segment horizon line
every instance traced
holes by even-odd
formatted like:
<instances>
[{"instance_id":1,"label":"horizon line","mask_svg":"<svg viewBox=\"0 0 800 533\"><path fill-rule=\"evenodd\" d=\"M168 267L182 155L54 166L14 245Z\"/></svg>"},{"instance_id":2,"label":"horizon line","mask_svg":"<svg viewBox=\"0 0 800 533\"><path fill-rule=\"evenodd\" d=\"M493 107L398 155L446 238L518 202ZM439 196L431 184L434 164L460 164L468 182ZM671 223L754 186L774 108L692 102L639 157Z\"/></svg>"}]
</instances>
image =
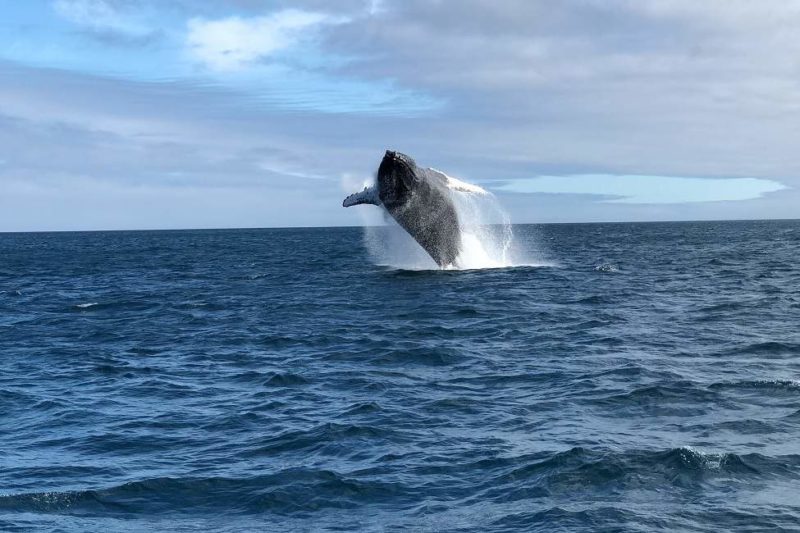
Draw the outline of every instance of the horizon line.
<instances>
[{"instance_id":1,"label":"horizon line","mask_svg":"<svg viewBox=\"0 0 800 533\"><path fill-rule=\"evenodd\" d=\"M241 227L197 227L175 228L141 228L119 229L72 229L32 230L0 230L0 235L9 234L50 233L96 233L119 232L143 232L198 231L224 231L257 230L306 229L334 229L355 228L384 227L388 225L373 225L354 224L350 225L314 226L263 226ZM514 226L533 225L537 226L550 225L580 225L603 224L647 224L670 223L702 223L725 222L737 222L800 221L800 218L743 218L741 219L685 219L663 220L629 220L585 221L563 222L528 222L510 223Z\"/></svg>"}]
</instances>

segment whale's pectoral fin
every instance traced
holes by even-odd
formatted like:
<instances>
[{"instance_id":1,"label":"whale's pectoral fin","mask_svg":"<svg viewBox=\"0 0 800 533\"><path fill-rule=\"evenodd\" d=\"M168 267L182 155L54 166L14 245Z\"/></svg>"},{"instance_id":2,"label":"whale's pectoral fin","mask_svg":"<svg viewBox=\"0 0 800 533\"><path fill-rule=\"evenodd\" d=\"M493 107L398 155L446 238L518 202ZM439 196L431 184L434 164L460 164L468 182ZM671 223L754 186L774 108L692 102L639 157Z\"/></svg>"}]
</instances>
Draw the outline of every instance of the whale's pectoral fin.
<instances>
[{"instance_id":1,"label":"whale's pectoral fin","mask_svg":"<svg viewBox=\"0 0 800 533\"><path fill-rule=\"evenodd\" d=\"M374 186L370 187L365 187L364 191L352 194L345 198L343 202L343 207L349 207L355 205L364 204L381 205L381 202L379 198L377 188Z\"/></svg>"}]
</instances>

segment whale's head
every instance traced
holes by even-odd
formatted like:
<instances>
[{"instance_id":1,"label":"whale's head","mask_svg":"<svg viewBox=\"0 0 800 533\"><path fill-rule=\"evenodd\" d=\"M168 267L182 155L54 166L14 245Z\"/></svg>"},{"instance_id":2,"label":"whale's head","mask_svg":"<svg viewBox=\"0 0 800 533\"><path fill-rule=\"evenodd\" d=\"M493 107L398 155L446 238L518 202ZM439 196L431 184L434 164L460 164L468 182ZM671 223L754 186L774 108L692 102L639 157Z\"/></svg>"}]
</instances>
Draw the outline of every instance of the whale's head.
<instances>
[{"instance_id":1,"label":"whale's head","mask_svg":"<svg viewBox=\"0 0 800 533\"><path fill-rule=\"evenodd\" d=\"M381 201L387 206L403 202L412 191L419 178L417 165L411 157L396 151L387 150L379 167L377 179L379 193Z\"/></svg>"}]
</instances>

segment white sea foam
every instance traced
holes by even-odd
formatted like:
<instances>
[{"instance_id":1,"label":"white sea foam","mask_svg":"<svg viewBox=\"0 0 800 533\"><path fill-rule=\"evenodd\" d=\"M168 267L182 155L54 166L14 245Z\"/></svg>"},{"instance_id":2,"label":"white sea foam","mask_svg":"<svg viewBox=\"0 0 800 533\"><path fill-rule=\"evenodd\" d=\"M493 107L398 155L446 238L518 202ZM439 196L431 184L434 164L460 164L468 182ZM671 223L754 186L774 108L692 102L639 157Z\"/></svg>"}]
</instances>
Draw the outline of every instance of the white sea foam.
<instances>
[{"instance_id":1,"label":"white sea foam","mask_svg":"<svg viewBox=\"0 0 800 533\"><path fill-rule=\"evenodd\" d=\"M83 309L92 307L98 305L98 302L90 302L86 303L76 304L75 307L78 308Z\"/></svg>"}]
</instances>

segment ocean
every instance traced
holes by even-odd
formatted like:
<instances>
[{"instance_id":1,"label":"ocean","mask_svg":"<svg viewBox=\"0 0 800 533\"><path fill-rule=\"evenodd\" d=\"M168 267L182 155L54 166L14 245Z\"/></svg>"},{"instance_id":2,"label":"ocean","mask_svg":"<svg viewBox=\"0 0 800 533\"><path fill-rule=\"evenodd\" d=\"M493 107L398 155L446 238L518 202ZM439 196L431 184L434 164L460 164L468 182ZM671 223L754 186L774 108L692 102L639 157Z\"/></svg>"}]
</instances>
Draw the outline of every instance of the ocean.
<instances>
[{"instance_id":1,"label":"ocean","mask_svg":"<svg viewBox=\"0 0 800 533\"><path fill-rule=\"evenodd\" d=\"M0 531L482 531L800 531L800 221L515 225L514 243L535 260L514 267L465 270L418 270L377 263L358 228L46 233L0 234Z\"/></svg>"}]
</instances>

